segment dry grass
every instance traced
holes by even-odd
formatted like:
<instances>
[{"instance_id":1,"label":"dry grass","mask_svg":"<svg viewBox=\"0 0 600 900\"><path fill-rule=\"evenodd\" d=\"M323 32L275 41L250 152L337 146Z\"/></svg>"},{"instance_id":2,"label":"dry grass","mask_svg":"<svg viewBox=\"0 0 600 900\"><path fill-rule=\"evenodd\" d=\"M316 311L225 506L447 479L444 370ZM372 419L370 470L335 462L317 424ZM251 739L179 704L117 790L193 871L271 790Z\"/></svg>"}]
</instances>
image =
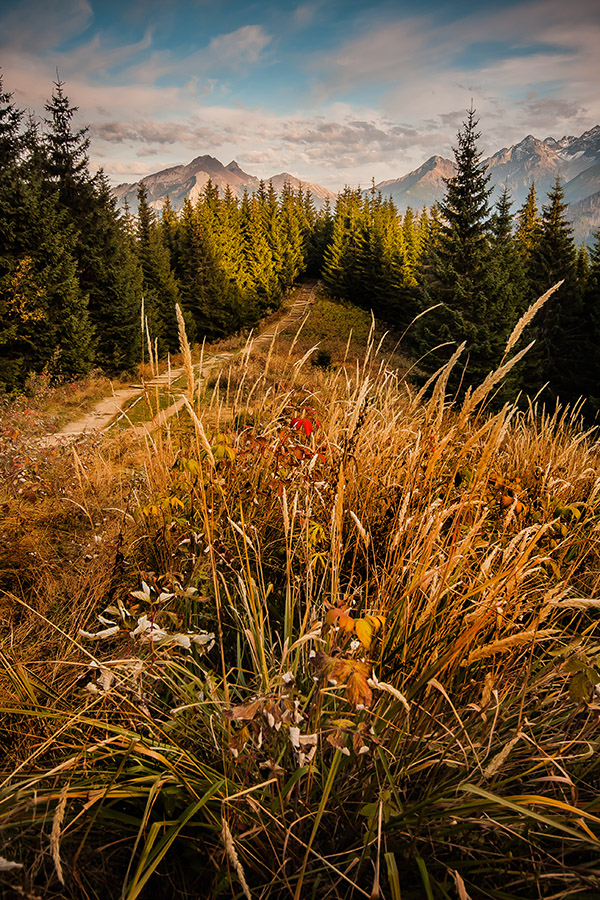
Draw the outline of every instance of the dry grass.
<instances>
[{"instance_id":1,"label":"dry grass","mask_svg":"<svg viewBox=\"0 0 600 900\"><path fill-rule=\"evenodd\" d=\"M596 861L600 847L597 747L597 598L600 579L598 443L568 412L504 408L493 416L482 412L486 392L474 392L461 410L447 403L442 372L428 402L415 403L363 318L366 352L353 360L352 339L327 372L310 364L311 339L326 317L324 300L297 340L285 337L259 354L243 354L164 430L135 443L123 435L101 445L81 444L76 454L45 461L44 477L54 492L30 505L7 493L9 515L24 522L20 538L4 533L5 618L2 634L3 743L7 751L0 792L1 856L25 865L0 874L7 889L52 897L140 896L397 897L592 897L600 893ZM7 575L9 554L20 553L19 577Z\"/></svg>"}]
</instances>

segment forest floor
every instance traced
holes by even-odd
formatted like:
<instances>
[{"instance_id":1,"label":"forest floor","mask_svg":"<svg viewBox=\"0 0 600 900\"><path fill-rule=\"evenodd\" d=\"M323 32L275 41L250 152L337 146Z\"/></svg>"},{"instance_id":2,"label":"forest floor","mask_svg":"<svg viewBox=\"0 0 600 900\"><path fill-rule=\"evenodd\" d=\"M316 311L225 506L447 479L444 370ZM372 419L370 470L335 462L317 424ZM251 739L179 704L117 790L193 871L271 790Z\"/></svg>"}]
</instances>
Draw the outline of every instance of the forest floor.
<instances>
[{"instance_id":1,"label":"forest floor","mask_svg":"<svg viewBox=\"0 0 600 900\"><path fill-rule=\"evenodd\" d=\"M185 366L177 366L155 376L143 384L117 389L97 402L92 409L75 419L66 423L57 431L44 437L41 442L44 446L49 447L62 443L67 439L87 434L103 432L123 417L128 422L127 411L131 409L151 391L162 391L169 395L174 391L179 396L162 409L158 408L154 416L136 428L138 432L150 431L163 424L183 406L184 401L180 394L184 390ZM250 336L245 345L247 349L264 346L272 341L282 330L294 325L299 325L315 298L319 282L315 280L308 280L293 291L289 305L280 310L276 317L269 318L256 336ZM194 379L203 380L216 367L229 361L237 354L242 352L243 347L236 350L228 350L204 356L194 367Z\"/></svg>"}]
</instances>

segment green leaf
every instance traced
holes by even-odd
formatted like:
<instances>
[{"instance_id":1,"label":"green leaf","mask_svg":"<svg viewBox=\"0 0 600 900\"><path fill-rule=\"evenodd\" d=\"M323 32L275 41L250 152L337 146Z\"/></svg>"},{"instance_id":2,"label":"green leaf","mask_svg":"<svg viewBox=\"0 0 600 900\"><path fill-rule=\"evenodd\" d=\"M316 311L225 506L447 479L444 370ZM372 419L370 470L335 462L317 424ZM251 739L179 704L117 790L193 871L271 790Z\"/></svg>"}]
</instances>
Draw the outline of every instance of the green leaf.
<instances>
[{"instance_id":1,"label":"green leaf","mask_svg":"<svg viewBox=\"0 0 600 900\"><path fill-rule=\"evenodd\" d=\"M591 683L586 671L579 671L571 679L569 685L569 694L572 700L578 703L583 702L588 702L590 698L591 688Z\"/></svg>"}]
</instances>

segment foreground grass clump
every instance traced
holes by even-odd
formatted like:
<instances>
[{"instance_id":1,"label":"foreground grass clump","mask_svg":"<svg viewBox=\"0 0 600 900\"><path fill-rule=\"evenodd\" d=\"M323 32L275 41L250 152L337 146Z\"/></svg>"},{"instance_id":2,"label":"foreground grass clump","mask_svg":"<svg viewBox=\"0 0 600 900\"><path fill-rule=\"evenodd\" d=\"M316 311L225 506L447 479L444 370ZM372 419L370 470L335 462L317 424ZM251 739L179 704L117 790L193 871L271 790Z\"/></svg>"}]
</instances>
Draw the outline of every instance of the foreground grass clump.
<instances>
[{"instance_id":1,"label":"foreground grass clump","mask_svg":"<svg viewBox=\"0 0 600 900\"><path fill-rule=\"evenodd\" d=\"M86 581L52 573L59 551L21 587L13 580L3 602L13 617L2 635L1 671L3 768L0 792L1 878L7 895L57 897L261 897L510 898L599 896L598 611L600 505L597 442L566 413L504 408L492 416L483 408L496 383L454 405L443 393L449 370L441 371L428 396L412 396L385 358L378 360L372 334L361 361L340 357L328 371L309 365L310 350L298 356L293 341L259 356L244 353L171 428L134 446L124 435L73 460L73 500L79 504L80 555L69 564L79 566L95 536L101 538ZM56 595L37 616L42 574ZM52 535L51 508L34 507Z\"/></svg>"}]
</instances>

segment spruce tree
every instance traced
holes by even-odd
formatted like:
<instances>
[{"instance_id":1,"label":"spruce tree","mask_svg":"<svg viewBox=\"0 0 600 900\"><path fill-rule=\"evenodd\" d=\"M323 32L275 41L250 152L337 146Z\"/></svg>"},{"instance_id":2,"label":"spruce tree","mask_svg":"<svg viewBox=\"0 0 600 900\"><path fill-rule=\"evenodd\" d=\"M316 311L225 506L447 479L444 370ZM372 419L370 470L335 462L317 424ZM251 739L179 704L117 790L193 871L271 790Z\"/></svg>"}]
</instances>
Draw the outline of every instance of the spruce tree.
<instances>
[{"instance_id":1,"label":"spruce tree","mask_svg":"<svg viewBox=\"0 0 600 900\"><path fill-rule=\"evenodd\" d=\"M323 281L330 294L336 298L352 302L360 296L361 283L356 266L362 219L364 213L362 193L359 187L355 190L347 187L337 198L330 242L325 251L323 269Z\"/></svg>"},{"instance_id":2,"label":"spruce tree","mask_svg":"<svg viewBox=\"0 0 600 900\"><path fill-rule=\"evenodd\" d=\"M440 308L420 320L422 351L427 354L422 367L427 371L434 370L447 359L452 348L444 347L441 352L435 347L447 343L454 345L465 340L467 345L466 368L462 376L455 367L451 383L455 386L461 377L464 388L483 379L499 361L496 342L489 324L494 314L494 298L488 294L487 270L490 256L489 177L477 145L480 136L474 110L471 106L458 137L458 145L454 151L457 174L446 180L446 193L440 205L441 224L435 241L430 246L424 294L424 306L442 303Z\"/></svg>"},{"instance_id":3,"label":"spruce tree","mask_svg":"<svg viewBox=\"0 0 600 900\"><path fill-rule=\"evenodd\" d=\"M19 317L10 296L10 285L17 273L20 261L15 238L23 224L20 215L20 198L23 189L20 162L22 143L20 128L24 113L12 103L12 94L3 90L3 80L0 72L0 357L0 384L12 386L21 362L18 352L14 361L14 350L19 324Z\"/></svg>"},{"instance_id":4,"label":"spruce tree","mask_svg":"<svg viewBox=\"0 0 600 900\"><path fill-rule=\"evenodd\" d=\"M331 240L333 227L333 219L329 197L328 197L320 210L316 215L308 251L308 255L306 264L307 268L307 274L311 277L318 277L322 274L325 252Z\"/></svg>"},{"instance_id":5,"label":"spruce tree","mask_svg":"<svg viewBox=\"0 0 600 900\"><path fill-rule=\"evenodd\" d=\"M530 260L539 240L541 223L538 212L535 185L533 181L528 192L525 202L517 214L517 221L515 235L519 249L526 265L529 266Z\"/></svg>"},{"instance_id":6,"label":"spruce tree","mask_svg":"<svg viewBox=\"0 0 600 900\"><path fill-rule=\"evenodd\" d=\"M589 258L589 263L582 302L582 315L584 335L579 355L581 374L582 395L586 397L587 401L584 411L590 419L598 420L600 412L600 228L593 235L594 241L590 249Z\"/></svg>"},{"instance_id":7,"label":"spruce tree","mask_svg":"<svg viewBox=\"0 0 600 900\"><path fill-rule=\"evenodd\" d=\"M74 229L78 276L82 289L88 296L90 318L95 334L96 362L111 373L133 367L138 359L140 338L139 332L140 276L125 230L120 222L114 198L102 170L93 177L89 171L88 151L89 147L88 128L74 128L77 107L71 105L64 89L64 82L57 78L51 100L46 105L46 131L44 135L44 164L49 191L57 191L59 204L67 214L67 220Z\"/></svg>"},{"instance_id":8,"label":"spruce tree","mask_svg":"<svg viewBox=\"0 0 600 900\"><path fill-rule=\"evenodd\" d=\"M281 287L271 250L265 234L260 203L260 195L251 198L245 193L240 210L240 221L248 285L245 295L245 304L249 312L255 308L257 316L262 316L280 306L282 295Z\"/></svg>"},{"instance_id":9,"label":"spruce tree","mask_svg":"<svg viewBox=\"0 0 600 900\"><path fill-rule=\"evenodd\" d=\"M280 233L281 263L281 281L284 289L288 289L305 269L306 265L305 253L307 248L302 228L302 222L305 218L304 212L301 208L301 201L296 197L290 185L286 183L281 194L279 224Z\"/></svg>"},{"instance_id":10,"label":"spruce tree","mask_svg":"<svg viewBox=\"0 0 600 900\"><path fill-rule=\"evenodd\" d=\"M577 287L576 272L577 253L573 237L573 229L567 217L568 204L564 200L564 190L558 177L543 208L538 239L532 250L530 266L530 277L534 293L539 296L559 281L563 281L561 288L547 301L534 320L533 326L536 343L526 362L526 382L523 387L530 393L536 392L547 382L545 398L552 401L557 397L566 402L577 398L580 392L578 355L582 337L582 323L581 297Z\"/></svg>"},{"instance_id":11,"label":"spruce tree","mask_svg":"<svg viewBox=\"0 0 600 900\"><path fill-rule=\"evenodd\" d=\"M0 382L9 389L22 387L29 372L46 370L52 377L81 375L88 372L93 362L92 329L88 313L88 299L80 284L75 257L76 232L59 202L56 187L47 186L46 155L36 124L31 120L25 132L21 132L22 114L12 104L10 95L0 90Z\"/></svg>"},{"instance_id":12,"label":"spruce tree","mask_svg":"<svg viewBox=\"0 0 600 900\"><path fill-rule=\"evenodd\" d=\"M487 272L487 294L494 300L490 307L490 318L488 322L490 333L490 342L497 360L502 358L508 337L517 321L527 307L527 284L522 257L514 231L510 197L505 188L496 205L490 223L490 257ZM521 369L513 369L500 387L499 399L514 399L521 386ZM531 340L529 333L525 332L516 350L519 350Z\"/></svg>"},{"instance_id":13,"label":"spruce tree","mask_svg":"<svg viewBox=\"0 0 600 900\"><path fill-rule=\"evenodd\" d=\"M144 299L145 311L153 338L158 338L159 351L162 356L168 352L176 352L179 346L178 329L175 308L180 299L177 283L171 267L169 252L163 241L163 234L154 212L149 206L146 187L141 182L138 192L137 251L142 274L142 291Z\"/></svg>"},{"instance_id":14,"label":"spruce tree","mask_svg":"<svg viewBox=\"0 0 600 900\"><path fill-rule=\"evenodd\" d=\"M46 150L47 171L50 181L58 187L60 202L73 213L83 210L92 191L88 166L89 160L87 153L90 143L87 127L73 129L73 119L79 108L71 105L64 91L64 82L57 76L52 97L45 105L47 116L44 121L47 127L44 139Z\"/></svg>"}]
</instances>

